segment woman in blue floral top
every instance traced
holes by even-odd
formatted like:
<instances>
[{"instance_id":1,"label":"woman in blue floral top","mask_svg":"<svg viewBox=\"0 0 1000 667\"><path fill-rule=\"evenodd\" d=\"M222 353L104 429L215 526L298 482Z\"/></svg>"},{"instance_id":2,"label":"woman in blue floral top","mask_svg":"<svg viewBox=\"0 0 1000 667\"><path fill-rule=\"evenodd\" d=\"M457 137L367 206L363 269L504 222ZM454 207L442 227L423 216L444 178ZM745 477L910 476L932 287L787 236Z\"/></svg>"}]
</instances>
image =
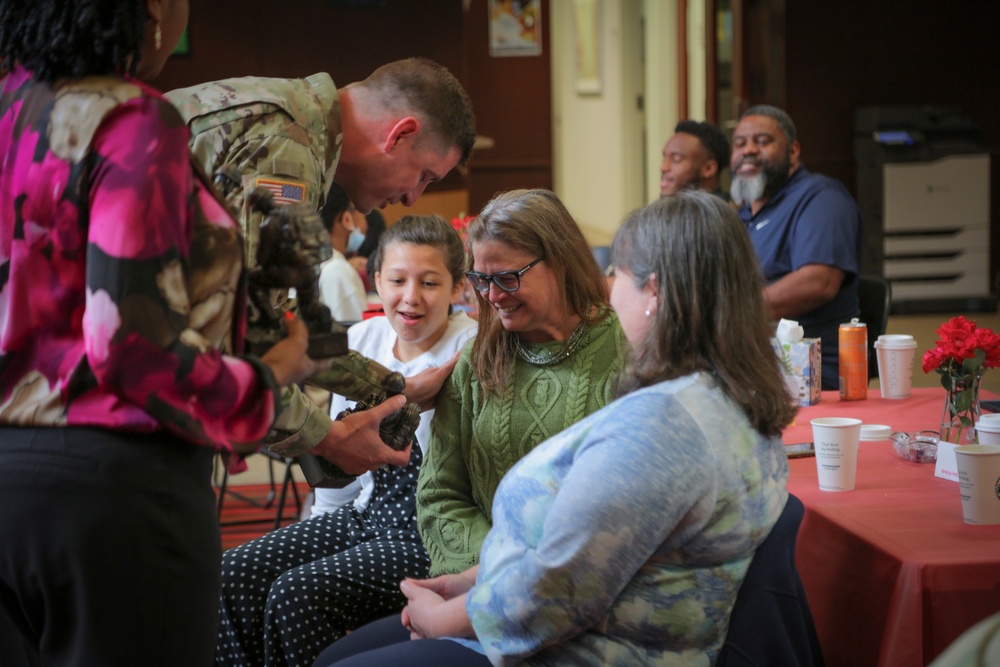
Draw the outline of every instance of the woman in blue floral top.
<instances>
[{"instance_id":1,"label":"woman in blue floral top","mask_svg":"<svg viewBox=\"0 0 1000 667\"><path fill-rule=\"evenodd\" d=\"M754 552L774 525L786 502L788 467L779 434L794 416L770 344L754 252L732 209L707 193L684 193L658 201L630 215L617 233L611 254L616 274L611 299L634 352L619 382L617 400L534 449L503 478L493 503L494 524L483 546L478 569L423 581L407 580L400 585L409 602L400 619L386 619L356 631L327 650L316 665L554 665L713 665L723 642L736 595Z\"/></svg>"}]
</instances>

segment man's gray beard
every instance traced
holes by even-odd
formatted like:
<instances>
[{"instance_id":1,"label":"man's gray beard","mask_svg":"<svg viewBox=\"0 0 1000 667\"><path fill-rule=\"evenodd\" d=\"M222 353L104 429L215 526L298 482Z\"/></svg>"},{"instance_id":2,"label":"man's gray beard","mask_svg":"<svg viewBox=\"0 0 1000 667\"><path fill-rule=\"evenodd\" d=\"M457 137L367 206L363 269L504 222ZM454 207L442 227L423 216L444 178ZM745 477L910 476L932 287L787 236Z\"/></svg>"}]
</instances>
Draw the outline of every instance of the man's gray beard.
<instances>
[{"instance_id":1,"label":"man's gray beard","mask_svg":"<svg viewBox=\"0 0 1000 667\"><path fill-rule=\"evenodd\" d=\"M763 198L767 184L767 178L763 170L752 176L737 176L731 180L730 195L734 203L740 205L753 202Z\"/></svg>"}]
</instances>

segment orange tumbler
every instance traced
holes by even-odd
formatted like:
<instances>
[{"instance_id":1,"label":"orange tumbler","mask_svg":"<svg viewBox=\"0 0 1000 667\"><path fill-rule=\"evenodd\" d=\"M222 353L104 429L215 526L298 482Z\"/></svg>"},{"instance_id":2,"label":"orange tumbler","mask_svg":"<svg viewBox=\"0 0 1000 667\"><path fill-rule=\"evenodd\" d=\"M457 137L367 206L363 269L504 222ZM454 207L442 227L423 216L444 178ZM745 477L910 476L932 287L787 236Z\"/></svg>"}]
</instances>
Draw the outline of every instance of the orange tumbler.
<instances>
[{"instance_id":1,"label":"orange tumbler","mask_svg":"<svg viewBox=\"0 0 1000 667\"><path fill-rule=\"evenodd\" d=\"M867 329L866 324L861 322L856 318L852 318L851 322L839 325L839 390L841 400L862 400L867 398L868 372L868 358Z\"/></svg>"}]
</instances>

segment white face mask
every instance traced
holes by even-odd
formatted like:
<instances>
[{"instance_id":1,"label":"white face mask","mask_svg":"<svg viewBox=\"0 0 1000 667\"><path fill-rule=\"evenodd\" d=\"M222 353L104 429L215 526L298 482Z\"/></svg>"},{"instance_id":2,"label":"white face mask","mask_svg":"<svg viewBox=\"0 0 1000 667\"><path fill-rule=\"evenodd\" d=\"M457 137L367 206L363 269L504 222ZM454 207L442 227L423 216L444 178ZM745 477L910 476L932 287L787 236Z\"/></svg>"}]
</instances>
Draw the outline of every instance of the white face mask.
<instances>
[{"instance_id":1,"label":"white face mask","mask_svg":"<svg viewBox=\"0 0 1000 667\"><path fill-rule=\"evenodd\" d=\"M350 232L347 242L346 249L346 253L356 253L363 243L366 235L358 229L354 228Z\"/></svg>"}]
</instances>

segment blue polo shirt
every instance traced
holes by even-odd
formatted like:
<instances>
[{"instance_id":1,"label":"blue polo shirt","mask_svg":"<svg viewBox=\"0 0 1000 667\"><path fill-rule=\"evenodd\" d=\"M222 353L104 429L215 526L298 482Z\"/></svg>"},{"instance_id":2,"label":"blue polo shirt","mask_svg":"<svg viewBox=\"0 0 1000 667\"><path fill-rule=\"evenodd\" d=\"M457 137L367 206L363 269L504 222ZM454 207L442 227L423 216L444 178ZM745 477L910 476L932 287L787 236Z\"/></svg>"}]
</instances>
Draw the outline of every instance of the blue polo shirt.
<instances>
[{"instance_id":1,"label":"blue polo shirt","mask_svg":"<svg viewBox=\"0 0 1000 667\"><path fill-rule=\"evenodd\" d=\"M824 389L838 389L838 327L859 314L857 279L862 246L861 223L858 207L844 186L836 180L809 172L801 165L785 185L752 217L749 204L742 207L738 213L745 224L757 254L766 283L770 284L807 264L820 264L834 266L844 271L846 276L839 291L831 301L796 318L803 327L807 337L818 337L822 339L821 347L823 360L822 383Z\"/></svg>"}]
</instances>

